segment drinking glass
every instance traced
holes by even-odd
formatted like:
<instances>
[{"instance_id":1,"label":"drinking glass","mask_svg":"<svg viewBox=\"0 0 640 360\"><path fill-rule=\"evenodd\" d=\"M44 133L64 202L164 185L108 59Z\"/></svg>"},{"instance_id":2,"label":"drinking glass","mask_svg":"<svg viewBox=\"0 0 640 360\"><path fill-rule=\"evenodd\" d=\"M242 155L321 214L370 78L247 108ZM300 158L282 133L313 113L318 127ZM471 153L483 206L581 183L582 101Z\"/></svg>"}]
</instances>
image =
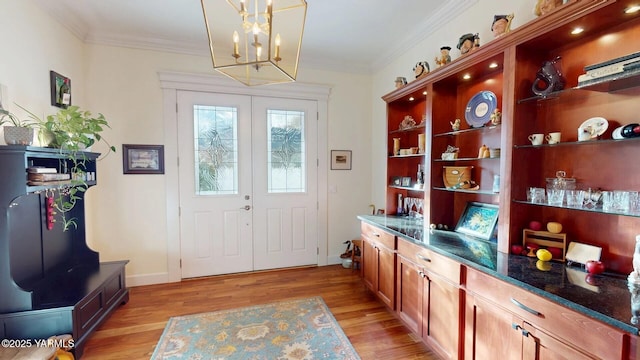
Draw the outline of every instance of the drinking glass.
<instances>
[{"instance_id":1,"label":"drinking glass","mask_svg":"<svg viewBox=\"0 0 640 360\"><path fill-rule=\"evenodd\" d=\"M614 191L613 192L613 197L614 207L615 211L624 213L628 213L629 211L629 192L627 191L622 191L616 190Z\"/></svg>"},{"instance_id":2,"label":"drinking glass","mask_svg":"<svg viewBox=\"0 0 640 360\"><path fill-rule=\"evenodd\" d=\"M545 201L545 189L541 188L531 187L528 190L527 199L532 203L544 203Z\"/></svg>"},{"instance_id":3,"label":"drinking glass","mask_svg":"<svg viewBox=\"0 0 640 360\"><path fill-rule=\"evenodd\" d=\"M629 213L634 214L639 214L640 212L640 195L638 191L629 191Z\"/></svg>"},{"instance_id":4,"label":"drinking glass","mask_svg":"<svg viewBox=\"0 0 640 360\"><path fill-rule=\"evenodd\" d=\"M602 191L602 197L603 211L607 212L611 212L615 211L614 209L613 192L611 191Z\"/></svg>"},{"instance_id":5,"label":"drinking glass","mask_svg":"<svg viewBox=\"0 0 640 360\"><path fill-rule=\"evenodd\" d=\"M565 191L564 189L556 189L548 188L547 191L547 203L552 206L562 206L563 204L564 197Z\"/></svg>"},{"instance_id":6,"label":"drinking glass","mask_svg":"<svg viewBox=\"0 0 640 360\"><path fill-rule=\"evenodd\" d=\"M584 191L582 190L566 190L566 198L567 206L570 207L581 208L583 207L584 197Z\"/></svg>"}]
</instances>

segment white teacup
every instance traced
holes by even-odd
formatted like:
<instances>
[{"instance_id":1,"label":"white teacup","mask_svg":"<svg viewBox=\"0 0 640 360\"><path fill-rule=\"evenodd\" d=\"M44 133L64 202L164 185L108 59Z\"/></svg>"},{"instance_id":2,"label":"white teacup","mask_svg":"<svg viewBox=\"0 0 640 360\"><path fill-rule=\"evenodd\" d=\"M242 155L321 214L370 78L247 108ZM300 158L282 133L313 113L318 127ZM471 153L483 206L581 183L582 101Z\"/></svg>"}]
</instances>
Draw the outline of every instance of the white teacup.
<instances>
[{"instance_id":1,"label":"white teacup","mask_svg":"<svg viewBox=\"0 0 640 360\"><path fill-rule=\"evenodd\" d=\"M560 142L561 138L561 132L552 132L545 136L545 140L550 144L556 144Z\"/></svg>"},{"instance_id":2,"label":"white teacup","mask_svg":"<svg viewBox=\"0 0 640 360\"><path fill-rule=\"evenodd\" d=\"M592 137L591 133L582 129L578 129L578 141L588 141L592 139Z\"/></svg>"},{"instance_id":3,"label":"white teacup","mask_svg":"<svg viewBox=\"0 0 640 360\"><path fill-rule=\"evenodd\" d=\"M541 145L543 141L544 137L544 134L532 134L528 136L528 140L530 141L532 145Z\"/></svg>"}]
</instances>

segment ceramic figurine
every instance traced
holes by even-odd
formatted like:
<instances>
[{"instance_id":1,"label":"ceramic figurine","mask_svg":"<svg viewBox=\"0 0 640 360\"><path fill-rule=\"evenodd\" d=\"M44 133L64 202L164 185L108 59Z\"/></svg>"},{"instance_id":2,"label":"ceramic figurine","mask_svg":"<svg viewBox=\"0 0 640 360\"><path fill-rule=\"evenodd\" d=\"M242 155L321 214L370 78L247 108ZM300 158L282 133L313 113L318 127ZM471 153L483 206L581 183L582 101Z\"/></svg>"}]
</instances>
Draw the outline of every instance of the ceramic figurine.
<instances>
[{"instance_id":1,"label":"ceramic figurine","mask_svg":"<svg viewBox=\"0 0 640 360\"><path fill-rule=\"evenodd\" d=\"M440 48L440 57L435 57L435 62L438 66L442 66L446 64L451 62L451 57L449 54L451 47L447 46L444 46Z\"/></svg>"},{"instance_id":2,"label":"ceramic figurine","mask_svg":"<svg viewBox=\"0 0 640 360\"><path fill-rule=\"evenodd\" d=\"M495 109L491 115L490 117L490 121L492 125L499 125L501 122L501 112L497 109Z\"/></svg>"},{"instance_id":3,"label":"ceramic figurine","mask_svg":"<svg viewBox=\"0 0 640 360\"><path fill-rule=\"evenodd\" d=\"M461 55L466 54L474 50L480 46L479 39L479 34L477 33L475 34L469 33L461 36L457 45L457 47L460 51Z\"/></svg>"},{"instance_id":4,"label":"ceramic figurine","mask_svg":"<svg viewBox=\"0 0 640 360\"><path fill-rule=\"evenodd\" d=\"M413 69L415 75L415 79L417 79L429 73L430 71L429 65L427 61L421 61L416 64Z\"/></svg>"},{"instance_id":5,"label":"ceramic figurine","mask_svg":"<svg viewBox=\"0 0 640 360\"><path fill-rule=\"evenodd\" d=\"M551 12L562 5L563 4L563 0L537 0L537 2L534 11L535 16L539 16L547 14Z\"/></svg>"},{"instance_id":6,"label":"ceramic figurine","mask_svg":"<svg viewBox=\"0 0 640 360\"><path fill-rule=\"evenodd\" d=\"M511 23L514 17L514 13L507 15L495 15L491 28L491 30L495 38L509 32L510 30Z\"/></svg>"},{"instance_id":7,"label":"ceramic figurine","mask_svg":"<svg viewBox=\"0 0 640 360\"><path fill-rule=\"evenodd\" d=\"M545 97L554 91L558 91L563 89L566 81L561 72L559 62L561 58L560 55L553 60L544 62L542 66L538 71L535 79L532 85L532 92L537 95Z\"/></svg>"},{"instance_id":8,"label":"ceramic figurine","mask_svg":"<svg viewBox=\"0 0 640 360\"><path fill-rule=\"evenodd\" d=\"M460 129L460 123L461 123L460 119L455 119L455 121L454 122L450 122L451 126L453 131L459 131Z\"/></svg>"},{"instance_id":9,"label":"ceramic figurine","mask_svg":"<svg viewBox=\"0 0 640 360\"><path fill-rule=\"evenodd\" d=\"M395 86L396 88L400 88L408 83L405 77L397 77L395 81Z\"/></svg>"}]
</instances>

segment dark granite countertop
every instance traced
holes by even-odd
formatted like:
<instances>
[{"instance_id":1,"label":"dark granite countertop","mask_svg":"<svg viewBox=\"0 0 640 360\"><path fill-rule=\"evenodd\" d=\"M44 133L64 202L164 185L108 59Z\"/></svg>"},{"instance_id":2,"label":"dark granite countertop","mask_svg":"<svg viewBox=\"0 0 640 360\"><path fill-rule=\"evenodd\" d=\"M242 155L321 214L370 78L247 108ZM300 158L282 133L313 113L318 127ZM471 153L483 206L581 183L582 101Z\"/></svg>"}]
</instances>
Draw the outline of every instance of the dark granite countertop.
<instances>
[{"instance_id":1,"label":"dark granite countertop","mask_svg":"<svg viewBox=\"0 0 640 360\"><path fill-rule=\"evenodd\" d=\"M558 262L547 262L543 271L537 268L537 258L507 254L497 251L496 244L448 231L432 230L425 228L422 219L379 215L362 215L357 218L378 227L402 238L451 258L467 266L481 271L603 322L635 335L640 335L640 325L632 323L631 295L625 275L606 273L598 275L590 275L580 266L571 266Z\"/></svg>"}]
</instances>

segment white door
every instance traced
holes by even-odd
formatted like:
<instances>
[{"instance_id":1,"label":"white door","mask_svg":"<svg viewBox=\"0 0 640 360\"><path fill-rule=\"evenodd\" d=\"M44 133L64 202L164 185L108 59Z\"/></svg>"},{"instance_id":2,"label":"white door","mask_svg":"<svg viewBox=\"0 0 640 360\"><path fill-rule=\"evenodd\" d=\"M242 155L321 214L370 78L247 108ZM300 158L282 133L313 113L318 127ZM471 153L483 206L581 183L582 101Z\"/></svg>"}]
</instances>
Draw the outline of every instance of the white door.
<instances>
[{"instance_id":1,"label":"white door","mask_svg":"<svg viewBox=\"0 0 640 360\"><path fill-rule=\"evenodd\" d=\"M315 101L296 101L238 95L178 91L178 136L181 260L183 278L312 264L317 264L317 105Z\"/></svg>"},{"instance_id":2,"label":"white door","mask_svg":"<svg viewBox=\"0 0 640 360\"><path fill-rule=\"evenodd\" d=\"M317 198L317 101L253 97L253 155L254 183L253 187L254 201L253 221L254 227L254 269L258 270L316 264L318 260L317 225L318 206Z\"/></svg>"}]
</instances>

